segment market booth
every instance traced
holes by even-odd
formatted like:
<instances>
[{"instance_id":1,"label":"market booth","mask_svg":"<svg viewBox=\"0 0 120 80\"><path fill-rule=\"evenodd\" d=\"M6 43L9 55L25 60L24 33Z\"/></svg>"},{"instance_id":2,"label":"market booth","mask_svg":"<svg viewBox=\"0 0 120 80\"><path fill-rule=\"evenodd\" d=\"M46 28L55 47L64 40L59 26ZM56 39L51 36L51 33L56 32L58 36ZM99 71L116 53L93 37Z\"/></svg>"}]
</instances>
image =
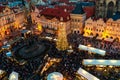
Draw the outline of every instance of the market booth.
<instances>
[{"instance_id":1,"label":"market booth","mask_svg":"<svg viewBox=\"0 0 120 80\"><path fill-rule=\"evenodd\" d=\"M54 73L50 73L47 77L47 80L63 80L63 75L61 73L57 72L52 72Z\"/></svg>"},{"instance_id":2,"label":"market booth","mask_svg":"<svg viewBox=\"0 0 120 80\"><path fill-rule=\"evenodd\" d=\"M18 76L19 74L18 73L13 71L10 75L9 78L9 80L18 80Z\"/></svg>"},{"instance_id":3,"label":"market booth","mask_svg":"<svg viewBox=\"0 0 120 80\"><path fill-rule=\"evenodd\" d=\"M120 60L111 60L97 59L83 59L83 63L84 65L97 66L102 66L100 65L105 66L120 66Z\"/></svg>"},{"instance_id":4,"label":"market booth","mask_svg":"<svg viewBox=\"0 0 120 80\"><path fill-rule=\"evenodd\" d=\"M104 56L106 52L106 51L96 48L88 46L82 45L81 44L77 47L81 50L83 50L88 51L92 53L98 54Z\"/></svg>"},{"instance_id":5,"label":"market booth","mask_svg":"<svg viewBox=\"0 0 120 80\"><path fill-rule=\"evenodd\" d=\"M11 57L12 56L12 52L10 51L6 53L7 58L8 57Z\"/></svg>"},{"instance_id":6,"label":"market booth","mask_svg":"<svg viewBox=\"0 0 120 80\"><path fill-rule=\"evenodd\" d=\"M31 36L32 32L29 30L24 29L24 30L21 31L21 36L25 38L27 38Z\"/></svg>"},{"instance_id":7,"label":"market booth","mask_svg":"<svg viewBox=\"0 0 120 80\"><path fill-rule=\"evenodd\" d=\"M88 80L101 80L99 79L85 70L81 68L78 68L80 69L76 72L83 77Z\"/></svg>"}]
</instances>

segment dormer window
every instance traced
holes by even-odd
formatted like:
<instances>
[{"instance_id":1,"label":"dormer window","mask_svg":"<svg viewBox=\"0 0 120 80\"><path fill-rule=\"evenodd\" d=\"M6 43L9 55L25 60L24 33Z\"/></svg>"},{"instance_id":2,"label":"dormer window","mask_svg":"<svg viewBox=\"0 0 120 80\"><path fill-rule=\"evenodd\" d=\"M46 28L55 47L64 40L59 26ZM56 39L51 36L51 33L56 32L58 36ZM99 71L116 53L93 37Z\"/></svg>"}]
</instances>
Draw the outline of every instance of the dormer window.
<instances>
[{"instance_id":1,"label":"dormer window","mask_svg":"<svg viewBox=\"0 0 120 80\"><path fill-rule=\"evenodd\" d=\"M64 12L67 12L67 9L64 9Z\"/></svg>"},{"instance_id":2,"label":"dormer window","mask_svg":"<svg viewBox=\"0 0 120 80\"><path fill-rule=\"evenodd\" d=\"M69 16L67 18L69 21Z\"/></svg>"},{"instance_id":3,"label":"dormer window","mask_svg":"<svg viewBox=\"0 0 120 80\"><path fill-rule=\"evenodd\" d=\"M62 18L61 16L60 21L63 21L63 17Z\"/></svg>"}]
</instances>

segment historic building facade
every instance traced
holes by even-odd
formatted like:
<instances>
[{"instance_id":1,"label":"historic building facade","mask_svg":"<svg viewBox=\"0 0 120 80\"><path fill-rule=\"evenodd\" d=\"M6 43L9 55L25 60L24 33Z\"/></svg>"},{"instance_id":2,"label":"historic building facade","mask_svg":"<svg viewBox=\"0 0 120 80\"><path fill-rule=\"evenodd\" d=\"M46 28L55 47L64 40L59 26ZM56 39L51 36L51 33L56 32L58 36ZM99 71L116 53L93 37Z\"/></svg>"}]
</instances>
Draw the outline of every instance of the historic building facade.
<instances>
[{"instance_id":1,"label":"historic building facade","mask_svg":"<svg viewBox=\"0 0 120 80\"><path fill-rule=\"evenodd\" d=\"M24 27L25 23L25 18L24 11L19 8L15 8L17 9L14 9L15 17L15 26L17 30L22 29Z\"/></svg>"},{"instance_id":2,"label":"historic building facade","mask_svg":"<svg viewBox=\"0 0 120 80\"><path fill-rule=\"evenodd\" d=\"M110 18L113 16L116 11L120 11L120 0L97 0L95 1L96 7L96 11L95 9L96 13L96 17L100 17L105 18L105 17Z\"/></svg>"},{"instance_id":3,"label":"historic building facade","mask_svg":"<svg viewBox=\"0 0 120 80\"><path fill-rule=\"evenodd\" d=\"M108 19L105 23L103 19L94 20L90 18L85 21L84 36L93 36L91 37L95 36L99 38L100 39L104 39L102 38L107 39L105 38L114 39L119 39L120 41L120 27L119 29L120 25L120 20L118 20L114 21L113 19L109 18L111 19Z\"/></svg>"},{"instance_id":4,"label":"historic building facade","mask_svg":"<svg viewBox=\"0 0 120 80\"><path fill-rule=\"evenodd\" d=\"M71 34L70 21L70 14L67 12L61 9L55 8L46 8L41 11L41 12L37 9L35 9L35 11L31 13L33 22L37 24L38 26L41 25L42 29L42 34L49 37L56 38L57 38L57 42L56 45L57 43L57 48L63 50L68 48L67 36L70 32Z\"/></svg>"},{"instance_id":5,"label":"historic building facade","mask_svg":"<svg viewBox=\"0 0 120 80\"><path fill-rule=\"evenodd\" d=\"M70 24L72 32L75 33L79 33L77 34L82 33L83 33L83 29L85 20L86 18L86 14L85 13L83 14L71 14L73 13L70 14L71 20L71 26Z\"/></svg>"},{"instance_id":6,"label":"historic building facade","mask_svg":"<svg viewBox=\"0 0 120 80\"><path fill-rule=\"evenodd\" d=\"M15 15L13 11L8 7L1 6L0 15L0 35L1 39L2 39L6 38L4 37L10 34L14 29L15 21Z\"/></svg>"},{"instance_id":7,"label":"historic building facade","mask_svg":"<svg viewBox=\"0 0 120 80\"><path fill-rule=\"evenodd\" d=\"M23 27L25 22L24 11L20 9L15 7L13 8L12 8L5 6L0 6L0 40L4 40L6 38L10 36L16 31L22 28Z\"/></svg>"}]
</instances>

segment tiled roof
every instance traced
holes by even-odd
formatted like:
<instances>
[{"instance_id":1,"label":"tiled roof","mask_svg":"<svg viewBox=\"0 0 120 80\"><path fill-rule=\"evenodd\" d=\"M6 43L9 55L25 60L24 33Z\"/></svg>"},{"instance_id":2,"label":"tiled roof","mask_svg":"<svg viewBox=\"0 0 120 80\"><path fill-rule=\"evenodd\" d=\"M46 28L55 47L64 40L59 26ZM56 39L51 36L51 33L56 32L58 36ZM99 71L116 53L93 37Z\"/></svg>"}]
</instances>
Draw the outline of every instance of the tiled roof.
<instances>
[{"instance_id":1,"label":"tiled roof","mask_svg":"<svg viewBox=\"0 0 120 80\"><path fill-rule=\"evenodd\" d=\"M56 8L48 8L44 9L44 10L40 12L40 14L45 16L45 17L49 19L56 18L60 21L63 22L69 21L70 19L70 13L69 12L65 12L64 10Z\"/></svg>"},{"instance_id":2,"label":"tiled roof","mask_svg":"<svg viewBox=\"0 0 120 80\"><path fill-rule=\"evenodd\" d=\"M4 12L3 11L5 8L5 6L0 6L0 12Z\"/></svg>"},{"instance_id":3,"label":"tiled roof","mask_svg":"<svg viewBox=\"0 0 120 80\"><path fill-rule=\"evenodd\" d=\"M95 13L95 7L93 6L86 6L83 8L85 13L86 13L86 17L88 18L93 16Z\"/></svg>"},{"instance_id":4,"label":"tiled roof","mask_svg":"<svg viewBox=\"0 0 120 80\"><path fill-rule=\"evenodd\" d=\"M71 12L74 14L83 14L84 12L84 11L81 4L76 4L76 5L75 9Z\"/></svg>"},{"instance_id":5,"label":"tiled roof","mask_svg":"<svg viewBox=\"0 0 120 80\"><path fill-rule=\"evenodd\" d=\"M74 6L62 5L56 5L55 8L58 8L64 10L65 8L68 12L72 12L72 10L76 7Z\"/></svg>"},{"instance_id":6,"label":"tiled roof","mask_svg":"<svg viewBox=\"0 0 120 80\"><path fill-rule=\"evenodd\" d=\"M47 6L37 6L38 9L41 10L45 9Z\"/></svg>"}]
</instances>

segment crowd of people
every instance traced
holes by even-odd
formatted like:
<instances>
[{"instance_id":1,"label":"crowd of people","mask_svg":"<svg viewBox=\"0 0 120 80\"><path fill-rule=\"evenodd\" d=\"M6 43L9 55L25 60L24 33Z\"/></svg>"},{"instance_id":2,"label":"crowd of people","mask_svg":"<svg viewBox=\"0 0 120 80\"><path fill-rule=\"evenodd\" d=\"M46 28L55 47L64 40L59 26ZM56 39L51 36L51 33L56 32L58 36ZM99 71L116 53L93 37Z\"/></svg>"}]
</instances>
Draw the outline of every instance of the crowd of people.
<instances>
[{"instance_id":1,"label":"crowd of people","mask_svg":"<svg viewBox=\"0 0 120 80\"><path fill-rule=\"evenodd\" d=\"M83 35L77 34L70 34L68 39L69 43L77 45L77 48L79 44L80 44L88 46L89 44L89 46L104 50L106 51L106 55L112 56L109 58L118 59L120 58L120 42L115 41L111 42L103 40L95 39L96 38L84 37Z\"/></svg>"},{"instance_id":2,"label":"crowd of people","mask_svg":"<svg viewBox=\"0 0 120 80\"><path fill-rule=\"evenodd\" d=\"M114 50L119 48L119 44L115 43L117 42L112 43L103 41L90 38L82 37L84 36L76 34L73 34L69 35L69 40L68 38L69 43L73 46L73 50L75 50L70 54L68 54L67 50L63 51L58 51L56 48L56 47L55 43L47 40L38 39L38 37L37 36L33 38L27 40L31 40L34 39L39 42L39 41L46 44L46 45L51 47L50 48L43 56L37 56L37 57L25 60L26 62L25 64L21 65L20 64L15 62L14 59L12 60L9 59L12 58L14 58L14 56L12 57L7 57L5 53L8 51L2 51L0 54L0 69L4 70L7 72L7 76L6 74L7 78L11 72L14 71L18 72L19 74L20 80L46 80L46 78L45 78L49 73L54 72L58 72L62 73L66 80L74 80L76 77L76 73L77 71L80 67L84 69L100 79L101 80L119 80L120 78L120 67L112 67L112 68L108 66L104 67L103 67L101 71L97 70L97 66L94 66L90 67L86 66L82 63L83 59L119 59L119 50ZM106 50L107 52L108 53L104 56L103 56L96 54L90 54L86 51L84 51L78 50L78 45L81 44L87 45L89 44L94 47ZM62 60L58 63L56 63L53 65L46 71L41 75L40 74L41 71L47 61L47 58L45 58L46 54L50 57L53 58L59 58ZM28 41L22 39L22 40L15 44L14 47L16 47L12 50L16 50L25 43L28 45L30 41L26 42ZM114 47L115 46L117 47Z\"/></svg>"}]
</instances>

